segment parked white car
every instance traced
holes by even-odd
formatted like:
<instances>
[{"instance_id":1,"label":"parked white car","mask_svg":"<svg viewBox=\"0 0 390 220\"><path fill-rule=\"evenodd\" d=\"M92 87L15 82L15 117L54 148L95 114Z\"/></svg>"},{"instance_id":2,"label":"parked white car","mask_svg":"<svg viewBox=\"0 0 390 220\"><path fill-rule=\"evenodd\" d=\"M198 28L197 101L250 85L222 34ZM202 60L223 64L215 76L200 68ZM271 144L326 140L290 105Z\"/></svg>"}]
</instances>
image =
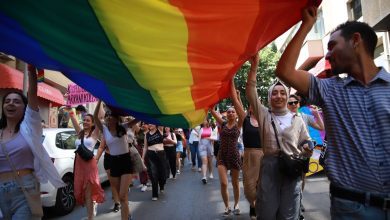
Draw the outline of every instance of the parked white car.
<instances>
[{"instance_id":1,"label":"parked white car","mask_svg":"<svg viewBox=\"0 0 390 220\"><path fill-rule=\"evenodd\" d=\"M56 190L52 184L48 183L41 185L41 196L43 207L54 207L57 214L64 215L70 213L74 208L76 204L74 193L74 189L73 178L74 178L73 171L75 154L74 152L76 148L75 143L76 138L77 138L75 130L70 128L51 128L47 129L43 129L43 145L51 158L58 172L67 186ZM101 159L98 164L100 183L104 182L108 180L108 178L103 166L103 159ZM97 152L98 143L95 148L95 156Z\"/></svg>"}]
</instances>

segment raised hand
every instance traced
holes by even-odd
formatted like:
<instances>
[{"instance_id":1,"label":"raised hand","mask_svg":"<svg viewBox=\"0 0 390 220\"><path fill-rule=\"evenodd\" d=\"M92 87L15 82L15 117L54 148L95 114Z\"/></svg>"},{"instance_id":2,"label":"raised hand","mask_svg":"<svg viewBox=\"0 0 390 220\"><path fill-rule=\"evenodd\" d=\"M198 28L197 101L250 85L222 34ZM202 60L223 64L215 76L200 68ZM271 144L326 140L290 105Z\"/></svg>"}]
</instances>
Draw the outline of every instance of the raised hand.
<instances>
[{"instance_id":1,"label":"raised hand","mask_svg":"<svg viewBox=\"0 0 390 220\"><path fill-rule=\"evenodd\" d=\"M314 6L310 6L305 8L302 10L302 25L306 25L312 27L316 21L317 17L317 8Z\"/></svg>"}]
</instances>

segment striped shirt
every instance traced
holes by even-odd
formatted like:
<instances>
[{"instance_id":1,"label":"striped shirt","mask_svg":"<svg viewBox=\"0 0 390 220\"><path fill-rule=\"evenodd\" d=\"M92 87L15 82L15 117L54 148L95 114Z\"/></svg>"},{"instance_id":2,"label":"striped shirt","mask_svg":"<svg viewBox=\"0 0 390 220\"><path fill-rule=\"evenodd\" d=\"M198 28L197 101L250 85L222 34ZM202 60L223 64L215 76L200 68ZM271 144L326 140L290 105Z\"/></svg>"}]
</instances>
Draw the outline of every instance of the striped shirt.
<instances>
[{"instance_id":1,"label":"striped shirt","mask_svg":"<svg viewBox=\"0 0 390 220\"><path fill-rule=\"evenodd\" d=\"M390 193L390 75L385 69L381 69L368 85L364 85L350 76L346 78L335 77L327 79L321 79L311 76L309 94L309 102L322 107L323 108L328 144L327 173L331 182L343 187L347 187L362 191L384 193Z\"/></svg>"}]
</instances>

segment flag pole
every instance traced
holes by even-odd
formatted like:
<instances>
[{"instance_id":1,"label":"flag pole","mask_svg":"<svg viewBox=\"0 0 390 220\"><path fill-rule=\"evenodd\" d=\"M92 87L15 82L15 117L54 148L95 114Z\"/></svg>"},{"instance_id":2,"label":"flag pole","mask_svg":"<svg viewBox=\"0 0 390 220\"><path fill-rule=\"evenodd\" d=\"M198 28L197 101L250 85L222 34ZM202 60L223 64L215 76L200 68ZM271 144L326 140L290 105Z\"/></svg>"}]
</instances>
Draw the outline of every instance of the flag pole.
<instances>
[{"instance_id":1,"label":"flag pole","mask_svg":"<svg viewBox=\"0 0 390 220\"><path fill-rule=\"evenodd\" d=\"M28 63L24 62L24 68L23 75L24 73L23 82L23 93L26 97L27 96L28 86L28 69L27 64Z\"/></svg>"}]
</instances>

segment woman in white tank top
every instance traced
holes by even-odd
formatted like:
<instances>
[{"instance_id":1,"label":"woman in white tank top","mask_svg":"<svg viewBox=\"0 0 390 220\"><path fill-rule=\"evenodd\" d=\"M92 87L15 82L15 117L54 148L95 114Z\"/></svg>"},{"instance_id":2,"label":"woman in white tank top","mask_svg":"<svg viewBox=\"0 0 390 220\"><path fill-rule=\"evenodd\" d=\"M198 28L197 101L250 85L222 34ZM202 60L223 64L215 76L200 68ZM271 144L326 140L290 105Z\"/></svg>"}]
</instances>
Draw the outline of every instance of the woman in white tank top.
<instances>
[{"instance_id":1,"label":"woman in white tank top","mask_svg":"<svg viewBox=\"0 0 390 220\"><path fill-rule=\"evenodd\" d=\"M104 203L104 190L102 189L100 184L98 170L96 157L94 157L90 160L86 161L76 154L75 160L74 175L74 192L77 204L84 205L87 209L88 219L92 219L96 215L97 203ZM78 135L78 137L75 142L75 144L78 148L81 143L82 138L83 140L84 146L88 148L91 151L93 151L97 141L99 133L97 129L95 129L93 115L89 114L86 114L83 119L83 129L81 129L73 111L70 111L70 117L74 127Z\"/></svg>"}]
</instances>

